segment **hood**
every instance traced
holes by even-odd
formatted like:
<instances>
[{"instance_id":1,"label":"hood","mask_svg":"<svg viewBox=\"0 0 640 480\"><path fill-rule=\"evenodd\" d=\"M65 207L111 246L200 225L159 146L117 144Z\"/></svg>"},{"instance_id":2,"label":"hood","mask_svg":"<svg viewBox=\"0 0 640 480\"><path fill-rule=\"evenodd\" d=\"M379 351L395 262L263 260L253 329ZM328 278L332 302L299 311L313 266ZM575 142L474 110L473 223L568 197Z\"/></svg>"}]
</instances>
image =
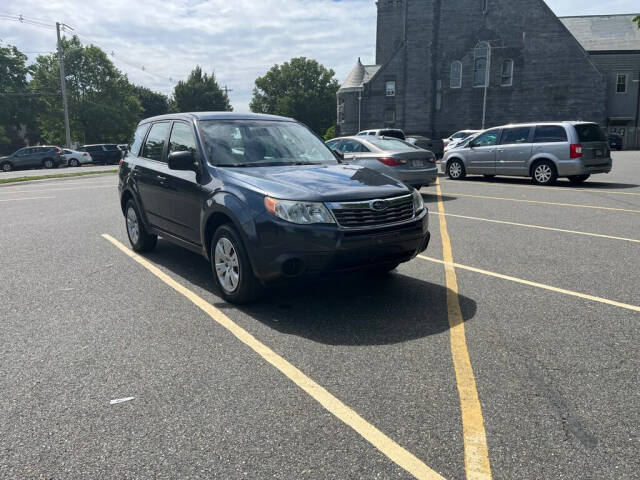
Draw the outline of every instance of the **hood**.
<instances>
[{"instance_id":1,"label":"hood","mask_svg":"<svg viewBox=\"0 0 640 480\"><path fill-rule=\"evenodd\" d=\"M275 198L291 200L322 201L344 201L383 198L391 197L410 193L410 188L393 178L373 170L358 166L341 164L339 165L321 165L241 168L220 168L219 171L225 176L247 184L267 195Z\"/></svg>"}]
</instances>

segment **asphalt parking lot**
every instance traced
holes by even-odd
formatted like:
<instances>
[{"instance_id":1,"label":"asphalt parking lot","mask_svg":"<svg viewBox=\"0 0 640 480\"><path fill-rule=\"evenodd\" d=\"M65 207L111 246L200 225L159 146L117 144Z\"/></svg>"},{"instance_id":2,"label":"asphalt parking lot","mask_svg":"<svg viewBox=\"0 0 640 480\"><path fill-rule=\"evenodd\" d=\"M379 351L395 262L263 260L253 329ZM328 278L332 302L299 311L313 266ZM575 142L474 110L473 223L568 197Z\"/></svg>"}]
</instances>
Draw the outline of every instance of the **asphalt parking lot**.
<instances>
[{"instance_id":1,"label":"asphalt parking lot","mask_svg":"<svg viewBox=\"0 0 640 480\"><path fill-rule=\"evenodd\" d=\"M535 187L526 179L473 177L456 182L440 177L440 185L422 189L429 208L432 242L427 251L389 276L374 278L359 274L302 281L269 290L261 302L238 309L217 298L207 261L162 240L155 251L141 259L130 256L114 175L59 180L0 187L0 294L0 365L0 479L154 478L290 478L605 479L637 479L640 466L640 154L636 152L614 153L614 171L575 187L562 180L554 187Z\"/></svg>"}]
</instances>

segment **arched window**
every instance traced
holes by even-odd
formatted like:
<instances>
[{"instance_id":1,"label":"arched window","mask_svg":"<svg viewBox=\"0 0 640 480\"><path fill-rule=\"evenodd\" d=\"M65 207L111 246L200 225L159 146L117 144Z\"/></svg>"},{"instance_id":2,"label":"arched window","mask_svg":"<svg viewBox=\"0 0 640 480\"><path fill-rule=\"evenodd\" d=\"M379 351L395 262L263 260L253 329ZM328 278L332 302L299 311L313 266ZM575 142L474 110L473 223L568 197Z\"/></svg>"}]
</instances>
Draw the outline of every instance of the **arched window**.
<instances>
[{"instance_id":1,"label":"arched window","mask_svg":"<svg viewBox=\"0 0 640 480\"><path fill-rule=\"evenodd\" d=\"M474 60L473 83L473 87L484 87L488 86L489 79L488 70L488 66L489 46L487 42L481 42L474 48Z\"/></svg>"},{"instance_id":2,"label":"arched window","mask_svg":"<svg viewBox=\"0 0 640 480\"><path fill-rule=\"evenodd\" d=\"M454 61L451 63L450 76L450 88L461 88L462 84L462 62L458 61Z\"/></svg>"},{"instance_id":3,"label":"arched window","mask_svg":"<svg viewBox=\"0 0 640 480\"><path fill-rule=\"evenodd\" d=\"M513 77L514 63L512 59L506 59L503 63L502 67L501 82L501 86L513 86Z\"/></svg>"}]
</instances>

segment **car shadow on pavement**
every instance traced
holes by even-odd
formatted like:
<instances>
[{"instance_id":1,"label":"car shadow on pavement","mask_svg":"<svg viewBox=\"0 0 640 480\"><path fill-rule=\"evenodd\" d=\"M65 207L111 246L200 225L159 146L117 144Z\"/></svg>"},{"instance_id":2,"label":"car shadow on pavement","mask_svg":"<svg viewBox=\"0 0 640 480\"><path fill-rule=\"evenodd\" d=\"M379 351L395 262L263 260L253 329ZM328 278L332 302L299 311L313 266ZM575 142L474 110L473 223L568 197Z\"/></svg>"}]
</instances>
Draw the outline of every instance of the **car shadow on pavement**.
<instances>
[{"instance_id":1,"label":"car shadow on pavement","mask_svg":"<svg viewBox=\"0 0 640 480\"><path fill-rule=\"evenodd\" d=\"M303 277L268 287L261 299L251 305L235 306L218 299L215 303L216 308L225 311L237 310L281 333L303 337L316 342L331 345L379 345L400 343L444 332L449 329L447 310L447 287L403 274L401 266L398 271L388 274L375 274L364 272L342 273L317 277ZM148 259L187 281L217 295L209 263L198 255L161 239L154 253L146 255ZM464 321L474 318L476 311L476 302L470 298L460 295L459 299ZM442 275L438 274L437 280L441 281Z\"/></svg>"},{"instance_id":2,"label":"car shadow on pavement","mask_svg":"<svg viewBox=\"0 0 640 480\"><path fill-rule=\"evenodd\" d=\"M422 190L421 194L425 202L437 202L438 198L438 197L437 193L427 193L423 191ZM441 195L440 197L443 202L451 201L456 199L457 201L458 197L447 195Z\"/></svg>"},{"instance_id":3,"label":"car shadow on pavement","mask_svg":"<svg viewBox=\"0 0 640 480\"><path fill-rule=\"evenodd\" d=\"M640 185L632 184L609 182L601 182L588 180L580 184L574 184L565 179L558 179L555 186L572 188L597 190L600 189L627 189L640 187ZM464 178L464 182L495 184L530 185L534 185L531 180L532 179L521 177L501 177L485 178L481 176L471 176Z\"/></svg>"}]
</instances>

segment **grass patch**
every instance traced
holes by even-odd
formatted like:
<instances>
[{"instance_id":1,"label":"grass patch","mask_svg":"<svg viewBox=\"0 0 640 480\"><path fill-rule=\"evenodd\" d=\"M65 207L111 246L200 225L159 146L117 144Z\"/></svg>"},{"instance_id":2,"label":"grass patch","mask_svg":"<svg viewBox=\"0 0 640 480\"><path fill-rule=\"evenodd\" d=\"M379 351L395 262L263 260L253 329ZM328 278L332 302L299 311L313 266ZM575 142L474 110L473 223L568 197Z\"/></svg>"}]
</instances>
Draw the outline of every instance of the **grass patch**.
<instances>
[{"instance_id":1,"label":"grass patch","mask_svg":"<svg viewBox=\"0 0 640 480\"><path fill-rule=\"evenodd\" d=\"M77 172L71 173L49 174L38 176L29 176L0 179L0 185L5 184L30 181L34 180L51 179L84 176L90 175L107 174L117 173L119 171L118 170L103 170L97 171Z\"/></svg>"}]
</instances>

